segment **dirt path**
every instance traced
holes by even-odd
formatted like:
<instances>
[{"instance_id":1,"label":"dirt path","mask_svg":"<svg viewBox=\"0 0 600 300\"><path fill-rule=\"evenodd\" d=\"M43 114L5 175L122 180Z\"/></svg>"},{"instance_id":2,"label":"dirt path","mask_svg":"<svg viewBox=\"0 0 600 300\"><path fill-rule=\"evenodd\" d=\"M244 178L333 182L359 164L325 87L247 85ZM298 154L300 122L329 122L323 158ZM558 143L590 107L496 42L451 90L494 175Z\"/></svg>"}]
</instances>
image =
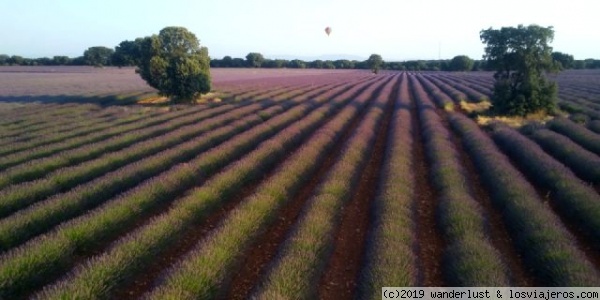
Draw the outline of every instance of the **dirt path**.
<instances>
[{"instance_id":1,"label":"dirt path","mask_svg":"<svg viewBox=\"0 0 600 300\"><path fill-rule=\"evenodd\" d=\"M420 274L419 277L419 286L446 286L442 274L442 259L445 243L437 225L436 216L436 208L438 204L436 192L429 179L429 168L426 157L423 140L421 135L422 129L420 123L420 119L412 87L409 87L411 100L411 116L413 124L413 154L414 162L413 167L415 179L415 210L416 238L418 245L417 254L418 252Z\"/></svg>"},{"instance_id":2,"label":"dirt path","mask_svg":"<svg viewBox=\"0 0 600 300\"><path fill-rule=\"evenodd\" d=\"M359 180L359 184L344 209L340 224L334 239L335 245L327 266L319 284L319 299L352 299L358 285L359 272L364 264L363 260L365 251L368 231L371 223L370 216L371 203L376 196L378 184L380 177L387 144L387 140L395 99L398 93L400 78L397 78L384 110L383 119L378 129L378 134L370 157Z\"/></svg>"},{"instance_id":3,"label":"dirt path","mask_svg":"<svg viewBox=\"0 0 600 300\"><path fill-rule=\"evenodd\" d=\"M281 244L285 241L287 234L292 228L301 214L303 208L305 204L324 177L338 159L345 143L358 126L365 115L366 108L350 123L328 154L321 165L310 177L310 181L300 189L281 212L279 217L276 222L269 227L243 255L238 270L234 271L234 277L227 283L223 293L225 299L248 299L253 289L267 270L269 263L274 259ZM379 93L380 89L374 93L375 96ZM373 101L374 97L369 101Z\"/></svg>"}]
</instances>

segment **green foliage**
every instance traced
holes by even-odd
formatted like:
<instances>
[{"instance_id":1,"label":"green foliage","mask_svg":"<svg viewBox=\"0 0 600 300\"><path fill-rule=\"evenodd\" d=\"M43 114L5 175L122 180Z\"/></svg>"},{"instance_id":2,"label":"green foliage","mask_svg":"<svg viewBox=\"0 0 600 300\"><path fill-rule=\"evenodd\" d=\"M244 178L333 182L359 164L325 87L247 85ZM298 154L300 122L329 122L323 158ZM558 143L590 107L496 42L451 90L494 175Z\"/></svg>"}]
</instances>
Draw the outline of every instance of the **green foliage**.
<instances>
[{"instance_id":1,"label":"green foliage","mask_svg":"<svg viewBox=\"0 0 600 300\"><path fill-rule=\"evenodd\" d=\"M285 60L279 59L266 59L262 65L262 67L267 68L281 68L285 67L287 62Z\"/></svg>"},{"instance_id":2,"label":"green foliage","mask_svg":"<svg viewBox=\"0 0 600 300\"><path fill-rule=\"evenodd\" d=\"M557 64L556 67L562 70L563 69L571 69L575 67L574 62L574 57L571 55L565 53L559 52L554 52L551 54L554 62Z\"/></svg>"},{"instance_id":3,"label":"green foliage","mask_svg":"<svg viewBox=\"0 0 600 300\"><path fill-rule=\"evenodd\" d=\"M504 27L499 30L490 29L480 31L480 38L486 44L484 57L489 68L496 69L494 91L492 98L493 108L497 113L511 115L518 115L522 116L541 111L552 112L556 109L557 85L545 79L544 72L553 71L555 66L551 56L552 48L547 44L552 41L554 34L553 27L542 27L535 25L526 26L520 25L516 28L512 27Z\"/></svg>"},{"instance_id":4,"label":"green foliage","mask_svg":"<svg viewBox=\"0 0 600 300\"><path fill-rule=\"evenodd\" d=\"M309 64L311 68L322 69L324 65L324 62L321 60L316 60L310 63Z\"/></svg>"},{"instance_id":5,"label":"green foliage","mask_svg":"<svg viewBox=\"0 0 600 300\"><path fill-rule=\"evenodd\" d=\"M296 60L291 60L287 65L287 67L292 68L302 69L306 68L306 64L305 62L301 60L295 59Z\"/></svg>"},{"instance_id":6,"label":"green foliage","mask_svg":"<svg viewBox=\"0 0 600 300\"><path fill-rule=\"evenodd\" d=\"M474 61L470 58L467 56L463 55L460 55L456 56L450 61L449 66L449 70L452 71L469 71L473 69Z\"/></svg>"},{"instance_id":7,"label":"green foliage","mask_svg":"<svg viewBox=\"0 0 600 300\"><path fill-rule=\"evenodd\" d=\"M129 41L127 40L122 42L117 46L115 47L115 51L112 57L113 64L120 67L123 66L134 66L139 64L141 55L141 50L143 39L138 37L135 41Z\"/></svg>"},{"instance_id":8,"label":"green foliage","mask_svg":"<svg viewBox=\"0 0 600 300\"><path fill-rule=\"evenodd\" d=\"M24 63L25 59L21 56L13 55L8 60L8 64L13 65L24 65Z\"/></svg>"},{"instance_id":9,"label":"green foliage","mask_svg":"<svg viewBox=\"0 0 600 300\"><path fill-rule=\"evenodd\" d=\"M373 73L377 74L383 65L384 63L382 58L381 55L377 54L372 54L367 61L367 64L369 68L370 69L374 72Z\"/></svg>"},{"instance_id":10,"label":"green foliage","mask_svg":"<svg viewBox=\"0 0 600 300\"><path fill-rule=\"evenodd\" d=\"M250 52L246 57L247 63L249 67L256 68L260 68L263 62L264 62L264 58L262 54L254 52Z\"/></svg>"},{"instance_id":11,"label":"green foliage","mask_svg":"<svg viewBox=\"0 0 600 300\"><path fill-rule=\"evenodd\" d=\"M343 60L337 60L333 62L334 65L336 69L352 69L355 67L353 62L349 60L345 60L341 59Z\"/></svg>"},{"instance_id":12,"label":"green foliage","mask_svg":"<svg viewBox=\"0 0 600 300\"><path fill-rule=\"evenodd\" d=\"M113 49L101 46L89 47L85 52L83 56L86 64L92 66L99 67L111 65L111 61L114 51Z\"/></svg>"},{"instance_id":13,"label":"green foliage","mask_svg":"<svg viewBox=\"0 0 600 300\"><path fill-rule=\"evenodd\" d=\"M56 65L68 65L71 63L71 59L67 56L54 56L52 60L51 64Z\"/></svg>"},{"instance_id":14,"label":"green foliage","mask_svg":"<svg viewBox=\"0 0 600 300\"><path fill-rule=\"evenodd\" d=\"M182 27L166 27L160 31L159 35L144 38L141 42L140 59L138 71L142 78L151 86L159 90L160 94L172 98L172 102L193 102L200 94L209 92L211 88L209 59L207 47L200 47L199 41L194 34Z\"/></svg>"},{"instance_id":15,"label":"green foliage","mask_svg":"<svg viewBox=\"0 0 600 300\"><path fill-rule=\"evenodd\" d=\"M0 54L0 67L1 65L5 65L9 64L10 57L8 55L4 54Z\"/></svg>"}]
</instances>

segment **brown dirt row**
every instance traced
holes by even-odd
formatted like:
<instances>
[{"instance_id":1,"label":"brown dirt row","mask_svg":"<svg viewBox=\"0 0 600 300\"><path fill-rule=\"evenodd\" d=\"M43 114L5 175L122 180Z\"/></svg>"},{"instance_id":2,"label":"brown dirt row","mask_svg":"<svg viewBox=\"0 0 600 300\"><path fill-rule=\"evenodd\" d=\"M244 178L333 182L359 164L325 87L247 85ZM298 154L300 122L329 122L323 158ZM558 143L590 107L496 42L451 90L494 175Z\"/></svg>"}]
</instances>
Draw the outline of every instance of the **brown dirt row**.
<instances>
[{"instance_id":1,"label":"brown dirt row","mask_svg":"<svg viewBox=\"0 0 600 300\"><path fill-rule=\"evenodd\" d=\"M466 151L460 139L451 129L447 118L448 116L446 112L442 110L437 110L446 128L449 128L450 133L461 163L464 168L469 190L472 197L480 204L483 209L487 223L486 225L490 240L493 246L501 253L503 261L509 269L513 286L539 286L532 275L525 270L522 259L516 250L500 212L494 208L489 193L484 187L478 171Z\"/></svg>"},{"instance_id":2,"label":"brown dirt row","mask_svg":"<svg viewBox=\"0 0 600 300\"><path fill-rule=\"evenodd\" d=\"M296 223L300 216L306 202L330 169L338 159L344 145L364 117L366 110L362 110L348 126L315 172L310 176L310 180L301 188L280 213L277 221L267 228L263 234L257 238L255 243L244 252L237 270L233 272L235 274L231 280L224 286L222 294L225 295L224 299L248 299L252 291L257 285L262 277L268 269L269 263L275 258L280 247L286 239L288 233ZM375 95L370 101L374 99L380 90L374 93Z\"/></svg>"},{"instance_id":3,"label":"brown dirt row","mask_svg":"<svg viewBox=\"0 0 600 300\"><path fill-rule=\"evenodd\" d=\"M397 78L385 108L383 119L377 130L378 134L369 159L359 179L359 183L354 192L352 197L343 209L343 214L334 239L335 245L327 266L319 284L319 299L352 299L358 285L358 280L363 263L367 240L367 236L371 222L370 217L371 204L376 195L387 144L387 140L395 99L399 90L400 78Z\"/></svg>"},{"instance_id":4,"label":"brown dirt row","mask_svg":"<svg viewBox=\"0 0 600 300\"><path fill-rule=\"evenodd\" d=\"M410 92L411 104L410 108L413 125L413 164L415 183L415 216L417 248L415 252L418 256L419 273L419 286L445 286L445 282L442 274L442 259L445 242L439 230L436 218L436 210L438 203L438 198L434 188L429 179L429 166L426 158L423 138L421 135L422 130L420 122L420 118L415 101L412 87L409 87Z\"/></svg>"}]
</instances>

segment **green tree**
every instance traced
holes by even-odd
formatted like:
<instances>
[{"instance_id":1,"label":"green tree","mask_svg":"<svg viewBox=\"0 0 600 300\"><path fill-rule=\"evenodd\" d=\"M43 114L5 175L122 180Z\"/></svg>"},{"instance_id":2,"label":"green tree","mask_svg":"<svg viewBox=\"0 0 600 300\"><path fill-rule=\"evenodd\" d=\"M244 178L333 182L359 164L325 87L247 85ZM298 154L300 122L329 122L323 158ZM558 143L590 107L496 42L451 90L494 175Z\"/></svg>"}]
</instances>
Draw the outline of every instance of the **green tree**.
<instances>
[{"instance_id":1,"label":"green tree","mask_svg":"<svg viewBox=\"0 0 600 300\"><path fill-rule=\"evenodd\" d=\"M377 74L382 67L384 63L382 58L381 55L377 54L373 54L368 58L367 63L368 68L372 70L373 73Z\"/></svg>"},{"instance_id":2,"label":"green tree","mask_svg":"<svg viewBox=\"0 0 600 300\"><path fill-rule=\"evenodd\" d=\"M588 69L599 69L600 67L600 60L589 58L591 59L586 59L584 60L585 64L585 68Z\"/></svg>"},{"instance_id":3,"label":"green tree","mask_svg":"<svg viewBox=\"0 0 600 300\"><path fill-rule=\"evenodd\" d=\"M484 57L489 67L496 71L494 75L495 80L492 101L494 111L501 114L522 116L539 111L552 112L556 109L557 86L554 82L548 81L545 77L545 72L554 70L554 65L551 54L553 49L547 44L553 40L554 32L553 27L543 27L536 25L522 26L516 27L504 27L498 30L490 28L480 32L480 38L486 44Z\"/></svg>"},{"instance_id":4,"label":"green tree","mask_svg":"<svg viewBox=\"0 0 600 300\"><path fill-rule=\"evenodd\" d=\"M5 65L9 64L10 58L11 57L5 54L0 54L0 65Z\"/></svg>"},{"instance_id":5,"label":"green tree","mask_svg":"<svg viewBox=\"0 0 600 300\"><path fill-rule=\"evenodd\" d=\"M199 41L195 35L183 27L166 27L157 35L146 37L141 44L140 57L138 72L147 83L158 90L160 94L171 98L172 102L178 103L183 102L192 102L203 93L209 92L211 88L210 75L210 60L207 47L200 47Z\"/></svg>"},{"instance_id":6,"label":"green tree","mask_svg":"<svg viewBox=\"0 0 600 300\"><path fill-rule=\"evenodd\" d=\"M333 62L336 69L353 69L355 66L353 62L349 60L341 59L342 60L337 60Z\"/></svg>"},{"instance_id":7,"label":"green tree","mask_svg":"<svg viewBox=\"0 0 600 300\"><path fill-rule=\"evenodd\" d=\"M450 61L449 66L449 70L452 71L470 71L473 69L474 61L470 58L467 56L463 55L460 55L456 56Z\"/></svg>"},{"instance_id":8,"label":"green tree","mask_svg":"<svg viewBox=\"0 0 600 300\"><path fill-rule=\"evenodd\" d=\"M25 65L25 60L22 56L12 55L8 60L8 64L13 65Z\"/></svg>"},{"instance_id":9,"label":"green tree","mask_svg":"<svg viewBox=\"0 0 600 300\"><path fill-rule=\"evenodd\" d=\"M326 60L323 64L323 68L326 69L334 69L336 68L334 62L330 60Z\"/></svg>"},{"instance_id":10,"label":"green tree","mask_svg":"<svg viewBox=\"0 0 600 300\"><path fill-rule=\"evenodd\" d=\"M558 68L562 70L565 69L572 69L574 66L574 57L571 55L565 53L559 52L553 52L552 54L552 58L555 63L556 63Z\"/></svg>"},{"instance_id":11,"label":"green tree","mask_svg":"<svg viewBox=\"0 0 600 300\"><path fill-rule=\"evenodd\" d=\"M288 62L287 67L291 68L302 69L306 68L306 62L303 61L298 59L295 59Z\"/></svg>"},{"instance_id":12,"label":"green tree","mask_svg":"<svg viewBox=\"0 0 600 300\"><path fill-rule=\"evenodd\" d=\"M111 64L112 56L114 52L113 49L101 46L96 46L88 48L85 52L83 56L87 65L91 65L97 67L107 66Z\"/></svg>"},{"instance_id":13,"label":"green tree","mask_svg":"<svg viewBox=\"0 0 600 300\"><path fill-rule=\"evenodd\" d=\"M120 67L123 66L134 66L139 64L141 56L141 49L143 41L143 38L138 38L134 41L128 41L130 40L122 41L117 47L116 45L114 53L112 56L112 60L113 64Z\"/></svg>"},{"instance_id":14,"label":"green tree","mask_svg":"<svg viewBox=\"0 0 600 300\"><path fill-rule=\"evenodd\" d=\"M264 58L262 54L254 52L250 52L246 57L247 65L252 68L260 68L263 62L264 62Z\"/></svg>"},{"instance_id":15,"label":"green tree","mask_svg":"<svg viewBox=\"0 0 600 300\"><path fill-rule=\"evenodd\" d=\"M269 59L265 59L264 63L263 61L262 67L267 68L282 68L286 66L287 63L288 62L282 59L272 59L274 60Z\"/></svg>"},{"instance_id":16,"label":"green tree","mask_svg":"<svg viewBox=\"0 0 600 300\"><path fill-rule=\"evenodd\" d=\"M312 68L318 69L322 69L324 66L324 62L321 60L316 60L314 61L309 63L309 66Z\"/></svg>"},{"instance_id":17,"label":"green tree","mask_svg":"<svg viewBox=\"0 0 600 300\"><path fill-rule=\"evenodd\" d=\"M67 56L54 56L52 60L52 64L57 65L68 65L71 63L71 59Z\"/></svg>"},{"instance_id":18,"label":"green tree","mask_svg":"<svg viewBox=\"0 0 600 300\"><path fill-rule=\"evenodd\" d=\"M233 60L231 56L224 56L222 60L222 64L221 67L232 67L233 63Z\"/></svg>"}]
</instances>

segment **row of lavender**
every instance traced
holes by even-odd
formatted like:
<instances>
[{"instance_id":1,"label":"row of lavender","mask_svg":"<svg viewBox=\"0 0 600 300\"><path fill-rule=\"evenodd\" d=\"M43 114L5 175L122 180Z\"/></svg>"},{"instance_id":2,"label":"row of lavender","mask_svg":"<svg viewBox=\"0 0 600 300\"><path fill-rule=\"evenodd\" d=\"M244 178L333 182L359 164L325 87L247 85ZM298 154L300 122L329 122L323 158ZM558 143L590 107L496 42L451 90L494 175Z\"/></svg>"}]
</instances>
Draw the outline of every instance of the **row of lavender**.
<instances>
[{"instance_id":1,"label":"row of lavender","mask_svg":"<svg viewBox=\"0 0 600 300\"><path fill-rule=\"evenodd\" d=\"M263 93L258 90L239 91L239 103L174 112L154 127L131 129L126 136L144 136L127 144L120 134L100 140L91 148L77 144L77 136L12 152L16 154L30 150L40 168L35 173L19 162L1 174L5 189L0 190L10 201L0 203L5 217L0 222L0 296L24 295L45 285L40 298L62 298L74 295L86 298L106 297L123 288L131 278L144 271L145 265L170 247L192 227L225 205L249 182L260 182L254 195L244 199L178 263L171 264L163 284L152 291L152 297L216 297L239 263L240 249L244 249L277 217L279 211L321 161L354 117L363 109L366 115L340 157L316 191L272 267L254 292L256 297L315 295L314 286L332 248L331 236L339 219L339 212L359 171L370 153L373 139L388 99L396 101L385 166L392 164L399 169L386 167L376 208L378 221L373 223L373 258L367 262L361 294L380 298L378 286L389 281L408 286L418 284L418 254L412 251L415 242L411 202L414 197L410 159L413 150L411 130L420 130L439 204L437 214L445 247L444 280L454 285L508 285L513 279L499 250L494 247L485 222L488 213L473 196L452 135L460 136L505 222L523 261L541 283L552 285L597 285L597 269L582 248L598 249L598 194L576 177L597 183L598 136L565 119L550 122L549 129L532 128L526 135L501 126L492 132L493 142L476 124L460 115L436 110L461 94L448 92L461 84L429 75L402 75L398 97L389 97L394 80L356 78L352 83L274 87ZM100 156L85 156L87 151L114 143L120 145ZM548 190L554 206L546 207L534 187ZM572 229L562 225L564 221L577 228L589 242L574 239ZM59 154L71 151L68 156L84 157L72 163ZM268 180L262 180L263 173L280 165ZM244 97L268 98L260 102L244 101ZM379 86L382 93L366 106ZM383 271L396 268L407 271L401 274ZM43 151L63 147L69 151ZM56 282L59 273L69 275ZM10 130L21 130L16 122ZM399 259L395 249L404 253ZM449 121L455 133L447 129ZM545 150L564 164L547 155Z\"/></svg>"},{"instance_id":2,"label":"row of lavender","mask_svg":"<svg viewBox=\"0 0 600 300\"><path fill-rule=\"evenodd\" d=\"M512 129L499 126L493 133L493 141L476 123L460 114L435 109L433 102L440 108L447 108L448 100L454 96L444 93L448 86L432 85L429 76L417 75L411 77L411 87L419 114L411 116L409 94L401 85L400 104L396 109L390 143L378 202L375 207L377 219L374 223L372 246L363 278L362 296L380 299L380 287L391 283L403 286L418 285L422 277L419 261L423 259L413 245L418 244L415 237L414 206L414 179L411 175L413 154L411 131L416 129L409 118L418 117L433 182L438 198L437 217L446 249L443 261L443 273L445 282L451 285L513 285L517 283L514 267L507 264L506 249L497 248L487 227L492 214L499 214L501 219L499 226L505 226L518 256L517 261L532 279L520 278L520 283L554 286L594 286L600 284L596 254L600 249L597 235L600 216L599 194L581 179L598 185L598 169L597 136L566 119L558 119L550 123L549 129L533 129L529 139ZM471 184L464 176L466 172L451 138L453 134L463 144L469 160L473 161L493 204L494 213L481 206L482 199L474 199ZM454 133L448 131L442 119L447 119ZM547 155L535 142L554 156ZM540 189L549 191L548 195L539 193ZM560 162L575 171L579 178Z\"/></svg>"},{"instance_id":3,"label":"row of lavender","mask_svg":"<svg viewBox=\"0 0 600 300\"><path fill-rule=\"evenodd\" d=\"M598 171L600 159L599 145L600 136L582 126L564 118L558 118L550 122L545 126L529 126L520 132L501 125L496 125L493 129L492 136L501 151L493 150L490 139L471 121L455 113L450 113L450 120L453 127L463 138L467 150L475 160L485 182L500 210L504 212L505 223L509 226L509 231L520 236L514 238L519 251L528 259L524 260L544 283L553 285L560 284L597 284L597 271L590 259L595 259L594 255L581 252L587 249L600 250L600 241L597 235L599 227L600 210L599 193L588 184L598 185L600 179ZM542 208L524 207L525 203L514 203L522 206L512 208L506 204L524 197L531 197L527 206L541 202L535 189L526 187L533 183L537 189L546 190L548 199L552 202L551 209L547 207ZM519 187L512 183L502 182L503 174L514 174L509 177L513 182L518 178L524 178L518 172L523 172L527 179L522 179ZM525 211L540 210L539 221L534 217L527 221ZM448 80L456 81L455 87L460 86L461 79L444 76ZM542 229L541 223L554 224L554 228ZM558 272L545 269L549 265L562 271ZM531 243L533 241L538 244L532 254ZM493 161L489 160L492 156L496 157L496 166L492 165ZM440 98L433 89L433 99ZM522 193L512 194L511 188ZM476 80L471 80L470 85L477 85ZM542 238L549 246L542 246ZM510 156L510 162L506 159L504 155ZM519 170L510 169L517 165ZM566 228L559 224L566 222ZM437 106L445 107L438 101ZM516 216L523 220L514 220ZM478 137L472 139L471 135ZM428 75L434 77L440 75Z\"/></svg>"},{"instance_id":4,"label":"row of lavender","mask_svg":"<svg viewBox=\"0 0 600 300\"><path fill-rule=\"evenodd\" d=\"M187 193L187 196L175 202L168 212L157 217L144 226L117 241L111 249L97 259L80 266L69 277L44 291L44 297L53 298L60 298L66 295L78 295L85 298L105 295L120 286L119 278L125 278L143 270L143 264L167 249L194 224L205 218L234 197L246 183L262 177L262 173L282 159L286 153L295 148L341 106L344 106L359 87L359 85L337 97L333 97L330 103L313 111L267 140L234 164L224 169L200 186ZM257 220L249 213L235 211L230 213L242 219L233 223L239 231L229 231L236 234L222 236L225 249L216 250L210 253L218 256L209 260L195 271L203 271L214 276L213 280L218 280L227 270L227 254L232 258L241 253L232 249L238 249L244 244L236 244L238 238L250 242L249 230L259 230ZM282 201L286 198L273 192L284 193L290 192L284 187L269 184L272 190L269 194L272 198L263 198L251 208L242 209L254 214L259 213L255 209L266 209L266 214L276 207L264 202L269 199ZM208 283L204 280L191 280L197 284ZM299 180L303 177L286 177L290 179ZM312 162L302 167L311 167ZM207 289L214 291L214 286ZM189 263L190 259L183 260ZM284 169L286 173L290 170Z\"/></svg>"},{"instance_id":5,"label":"row of lavender","mask_svg":"<svg viewBox=\"0 0 600 300\"><path fill-rule=\"evenodd\" d=\"M59 194L3 219L7 244L3 244L7 252L1 256L3 296L23 292L48 280L40 278L40 274L56 274L73 264L71 254L83 255L100 246L97 241L116 237L128 226L135 226L136 220L162 203L167 203L190 187L197 184L200 178L206 178L236 158L252 149L259 143L328 101L334 94L342 92L345 86L336 85L323 86L287 101L285 95L277 101L262 101L254 105L244 105L229 112L224 111L212 118L194 125L183 131L174 130L173 140L184 139L176 146L137 162L129 163L123 167L79 186L67 193ZM40 233L45 233L17 248L13 247ZM135 188L112 200L115 194L134 186ZM54 225L72 219L55 229ZM326 115L320 112L315 115L325 119ZM334 106L327 104L330 111ZM178 134L188 135L187 139ZM302 129L298 134L305 134ZM126 150L122 155L128 155Z\"/></svg>"}]
</instances>

